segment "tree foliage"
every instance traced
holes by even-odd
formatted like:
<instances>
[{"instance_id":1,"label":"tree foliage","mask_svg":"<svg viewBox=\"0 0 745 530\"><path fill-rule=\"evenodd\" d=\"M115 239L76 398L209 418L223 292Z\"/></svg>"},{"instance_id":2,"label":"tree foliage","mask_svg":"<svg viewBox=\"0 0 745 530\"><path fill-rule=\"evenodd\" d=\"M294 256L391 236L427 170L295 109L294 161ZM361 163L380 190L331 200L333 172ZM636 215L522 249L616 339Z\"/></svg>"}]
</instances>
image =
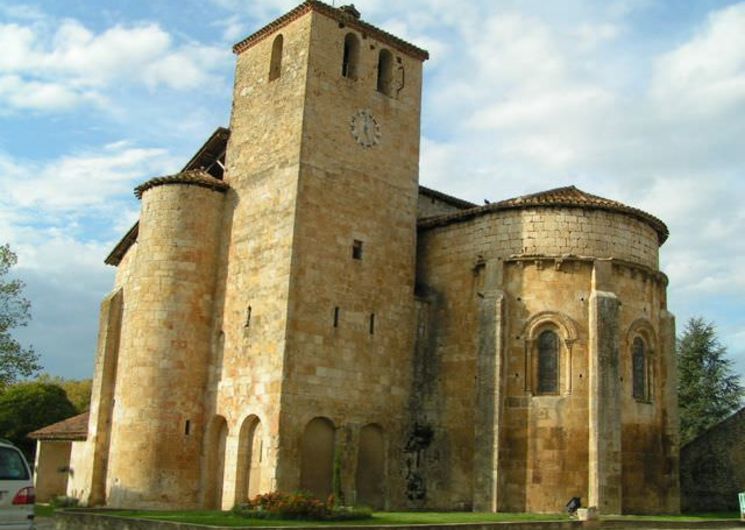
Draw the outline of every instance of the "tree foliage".
<instances>
[{"instance_id":1,"label":"tree foliage","mask_svg":"<svg viewBox=\"0 0 745 530\"><path fill-rule=\"evenodd\" d=\"M68 399L64 389L54 384L34 382L15 383L0 394L0 436L11 441L24 451L30 457L33 453L35 442L26 438L28 433L78 414L74 406Z\"/></svg>"},{"instance_id":2,"label":"tree foliage","mask_svg":"<svg viewBox=\"0 0 745 530\"><path fill-rule=\"evenodd\" d=\"M41 368L38 356L31 348L24 348L10 333L12 329L27 325L30 319L30 302L23 297L24 284L19 279L10 280L6 278L9 271L17 262L17 257L7 245L0 245L0 389L14 382L19 378L31 376Z\"/></svg>"},{"instance_id":3,"label":"tree foliage","mask_svg":"<svg viewBox=\"0 0 745 530\"><path fill-rule=\"evenodd\" d=\"M68 379L58 376L54 376L44 373L39 376L36 381L42 383L54 384L64 389L68 399L74 406L77 412L81 413L89 410L91 397L92 383L92 379L84 379L80 380Z\"/></svg>"},{"instance_id":4,"label":"tree foliage","mask_svg":"<svg viewBox=\"0 0 745 530\"><path fill-rule=\"evenodd\" d=\"M677 341L677 353L679 377L678 388L682 443L686 443L725 418L740 407L745 391L737 374L733 372L732 361L726 357L726 347L720 343L713 324L699 317L689 319L683 332Z\"/></svg>"}]
</instances>

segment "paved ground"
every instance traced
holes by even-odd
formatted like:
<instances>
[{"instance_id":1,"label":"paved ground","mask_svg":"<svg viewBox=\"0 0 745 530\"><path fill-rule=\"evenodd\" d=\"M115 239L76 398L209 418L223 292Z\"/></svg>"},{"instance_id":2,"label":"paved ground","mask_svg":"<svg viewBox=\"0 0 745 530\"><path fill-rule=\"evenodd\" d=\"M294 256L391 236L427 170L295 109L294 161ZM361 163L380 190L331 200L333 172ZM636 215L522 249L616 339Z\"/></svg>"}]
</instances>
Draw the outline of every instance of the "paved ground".
<instances>
[{"instance_id":1,"label":"paved ground","mask_svg":"<svg viewBox=\"0 0 745 530\"><path fill-rule=\"evenodd\" d=\"M53 519L48 517L35 517L36 527L37 530L54 530L55 527Z\"/></svg>"}]
</instances>

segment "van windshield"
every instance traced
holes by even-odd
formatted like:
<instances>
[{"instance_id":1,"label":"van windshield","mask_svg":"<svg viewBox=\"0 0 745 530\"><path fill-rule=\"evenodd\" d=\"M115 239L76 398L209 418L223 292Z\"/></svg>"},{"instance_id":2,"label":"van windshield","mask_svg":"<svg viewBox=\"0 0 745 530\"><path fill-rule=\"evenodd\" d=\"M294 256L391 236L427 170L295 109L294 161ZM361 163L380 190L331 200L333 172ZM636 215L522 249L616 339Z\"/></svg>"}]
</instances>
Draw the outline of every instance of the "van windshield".
<instances>
[{"instance_id":1,"label":"van windshield","mask_svg":"<svg viewBox=\"0 0 745 530\"><path fill-rule=\"evenodd\" d=\"M29 479L29 473L20 453L16 449L5 447L0 447L0 480L22 480Z\"/></svg>"}]
</instances>

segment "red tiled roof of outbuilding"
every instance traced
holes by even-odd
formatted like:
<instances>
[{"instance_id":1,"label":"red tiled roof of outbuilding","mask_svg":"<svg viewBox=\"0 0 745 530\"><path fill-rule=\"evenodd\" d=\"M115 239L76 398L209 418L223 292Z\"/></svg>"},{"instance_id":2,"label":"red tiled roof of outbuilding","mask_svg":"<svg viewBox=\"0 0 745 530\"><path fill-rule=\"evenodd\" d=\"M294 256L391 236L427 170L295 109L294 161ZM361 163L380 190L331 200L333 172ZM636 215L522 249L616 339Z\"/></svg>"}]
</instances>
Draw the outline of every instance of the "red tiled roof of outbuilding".
<instances>
[{"instance_id":1,"label":"red tiled roof of outbuilding","mask_svg":"<svg viewBox=\"0 0 745 530\"><path fill-rule=\"evenodd\" d=\"M42 428L28 434L29 438L40 440L58 440L81 441L86 439L88 426L89 412L87 411L83 413Z\"/></svg>"}]
</instances>

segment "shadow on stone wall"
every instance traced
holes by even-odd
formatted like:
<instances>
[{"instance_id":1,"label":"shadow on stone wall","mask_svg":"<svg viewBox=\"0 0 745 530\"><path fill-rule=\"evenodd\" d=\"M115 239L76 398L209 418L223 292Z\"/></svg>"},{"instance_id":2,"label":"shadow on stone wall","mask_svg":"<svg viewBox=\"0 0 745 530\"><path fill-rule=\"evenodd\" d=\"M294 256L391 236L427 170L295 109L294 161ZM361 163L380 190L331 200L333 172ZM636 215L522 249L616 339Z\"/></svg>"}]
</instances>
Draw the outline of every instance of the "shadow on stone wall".
<instances>
[{"instance_id":1,"label":"shadow on stone wall","mask_svg":"<svg viewBox=\"0 0 745 530\"><path fill-rule=\"evenodd\" d=\"M681 507L684 512L738 511L738 492L745 491L745 407L720 423L712 427L701 435L681 448L680 463L681 497Z\"/></svg>"}]
</instances>

